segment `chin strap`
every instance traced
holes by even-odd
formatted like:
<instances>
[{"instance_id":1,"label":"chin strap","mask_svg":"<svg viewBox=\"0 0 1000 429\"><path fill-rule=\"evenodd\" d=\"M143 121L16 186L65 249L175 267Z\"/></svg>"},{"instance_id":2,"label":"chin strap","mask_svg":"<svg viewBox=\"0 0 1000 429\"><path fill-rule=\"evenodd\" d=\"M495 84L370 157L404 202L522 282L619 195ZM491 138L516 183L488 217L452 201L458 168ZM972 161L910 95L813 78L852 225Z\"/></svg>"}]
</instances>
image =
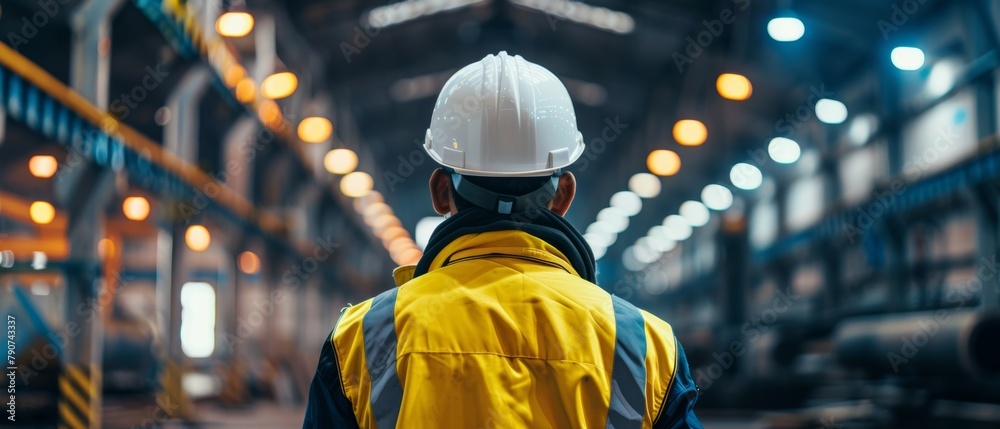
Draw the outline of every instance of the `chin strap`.
<instances>
[{"instance_id":1,"label":"chin strap","mask_svg":"<svg viewBox=\"0 0 1000 429\"><path fill-rule=\"evenodd\" d=\"M520 213L525 212L533 208L545 208L554 196L556 191L559 179L559 175L554 175L541 187L529 193L519 196L502 194L488 190L466 179L460 174L451 172L452 182L456 192L471 203L484 209L503 214Z\"/></svg>"}]
</instances>

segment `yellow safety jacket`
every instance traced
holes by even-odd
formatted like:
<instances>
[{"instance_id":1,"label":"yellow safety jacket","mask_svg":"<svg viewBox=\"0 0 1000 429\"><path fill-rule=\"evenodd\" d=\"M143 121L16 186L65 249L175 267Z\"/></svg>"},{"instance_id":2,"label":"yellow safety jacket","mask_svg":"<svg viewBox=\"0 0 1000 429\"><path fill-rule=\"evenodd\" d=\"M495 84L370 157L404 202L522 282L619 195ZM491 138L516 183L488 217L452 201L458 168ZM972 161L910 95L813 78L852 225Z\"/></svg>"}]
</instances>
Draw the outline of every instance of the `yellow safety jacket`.
<instances>
[{"instance_id":1,"label":"yellow safety jacket","mask_svg":"<svg viewBox=\"0 0 1000 429\"><path fill-rule=\"evenodd\" d=\"M312 389L304 427L416 428L618 428L701 427L691 409L698 394L681 349L667 323L579 277L567 259L557 249L538 238L519 231L498 231L466 235L452 242L436 256L426 274L413 279L414 266L400 267L393 272L398 287L345 310L324 347Z\"/></svg>"}]
</instances>

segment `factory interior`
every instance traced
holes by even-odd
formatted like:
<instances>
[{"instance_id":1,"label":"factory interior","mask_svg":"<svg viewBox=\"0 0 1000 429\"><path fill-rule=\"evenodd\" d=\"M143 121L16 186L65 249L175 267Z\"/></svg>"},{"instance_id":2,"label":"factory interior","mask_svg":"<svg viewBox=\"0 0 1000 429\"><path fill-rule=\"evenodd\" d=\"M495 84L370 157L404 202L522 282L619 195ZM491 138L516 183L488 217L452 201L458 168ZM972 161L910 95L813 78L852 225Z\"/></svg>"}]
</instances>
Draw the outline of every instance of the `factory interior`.
<instances>
[{"instance_id":1,"label":"factory interior","mask_svg":"<svg viewBox=\"0 0 1000 429\"><path fill-rule=\"evenodd\" d=\"M699 390L695 411L706 429L1000 428L1000 0L0 0L0 308L6 329L1 428L301 428L318 359L343 309L394 288L393 269L420 261L433 231L445 220L432 206L427 181L439 166L424 149L437 97L456 71L503 51L547 68L566 86L586 149L571 167L579 190L565 219L582 234L596 261L597 286L671 324Z\"/></svg>"}]
</instances>

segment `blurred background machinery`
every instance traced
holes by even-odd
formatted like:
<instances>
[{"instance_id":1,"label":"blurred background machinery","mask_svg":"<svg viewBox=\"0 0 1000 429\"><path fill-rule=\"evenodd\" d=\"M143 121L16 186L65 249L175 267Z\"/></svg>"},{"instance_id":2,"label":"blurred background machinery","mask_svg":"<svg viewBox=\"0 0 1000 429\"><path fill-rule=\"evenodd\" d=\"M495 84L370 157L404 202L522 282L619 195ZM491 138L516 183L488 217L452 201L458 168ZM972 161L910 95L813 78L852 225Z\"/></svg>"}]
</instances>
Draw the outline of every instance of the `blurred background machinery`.
<instances>
[{"instance_id":1,"label":"blurred background machinery","mask_svg":"<svg viewBox=\"0 0 1000 429\"><path fill-rule=\"evenodd\" d=\"M416 261L438 222L427 198L426 179L435 166L420 148L437 92L459 67L504 49L546 66L564 80L575 105L588 150L572 169L582 190L567 218L585 234L598 259L600 285L670 321L687 350L693 374L703 392L698 406L708 428L1000 428L1000 193L999 109L1000 2L989 0L714 0L407 0L401 1L1 0L0 16L0 312L15 325L17 420L2 427L287 427L299 425L318 350L343 307L392 286L391 268Z\"/></svg>"}]
</instances>

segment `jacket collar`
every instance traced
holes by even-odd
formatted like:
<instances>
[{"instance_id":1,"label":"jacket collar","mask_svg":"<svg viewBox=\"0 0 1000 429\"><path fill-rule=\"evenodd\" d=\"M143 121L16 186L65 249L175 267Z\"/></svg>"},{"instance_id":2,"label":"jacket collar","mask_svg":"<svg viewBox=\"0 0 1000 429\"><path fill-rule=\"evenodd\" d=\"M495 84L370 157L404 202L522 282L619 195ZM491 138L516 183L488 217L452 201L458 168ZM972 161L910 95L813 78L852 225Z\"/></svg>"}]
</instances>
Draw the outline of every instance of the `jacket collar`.
<instances>
[{"instance_id":1,"label":"jacket collar","mask_svg":"<svg viewBox=\"0 0 1000 429\"><path fill-rule=\"evenodd\" d=\"M464 258L472 258L488 255L498 255L512 256L541 264L554 266L562 269L574 275L579 276L567 257L557 249L543 240L522 231L510 230L504 230L464 235L448 244L434 259L429 268L428 272L448 265ZM416 268L415 264L397 267L392 273L397 286L401 286L412 279Z\"/></svg>"}]
</instances>

